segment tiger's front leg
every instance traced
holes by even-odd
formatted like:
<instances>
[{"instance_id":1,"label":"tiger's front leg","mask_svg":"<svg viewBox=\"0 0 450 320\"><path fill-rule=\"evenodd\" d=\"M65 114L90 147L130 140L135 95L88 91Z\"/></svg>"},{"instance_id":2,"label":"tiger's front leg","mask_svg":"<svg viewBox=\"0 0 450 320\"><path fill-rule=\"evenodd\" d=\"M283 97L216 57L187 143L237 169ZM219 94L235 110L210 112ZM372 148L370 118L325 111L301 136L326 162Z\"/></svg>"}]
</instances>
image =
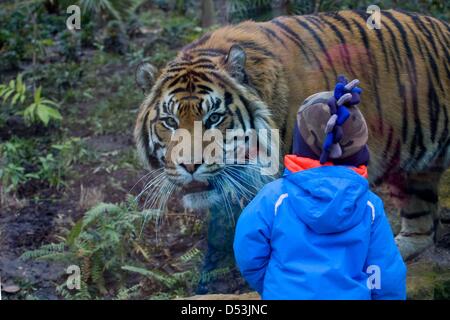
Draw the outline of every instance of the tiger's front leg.
<instances>
[{"instance_id":1,"label":"tiger's front leg","mask_svg":"<svg viewBox=\"0 0 450 320\"><path fill-rule=\"evenodd\" d=\"M435 243L436 239L436 231L439 223L438 214L438 188L441 172L430 172L426 173L419 173L408 176L403 187L403 198L400 209L401 219L401 231L396 237L396 242L402 255L405 260L413 258Z\"/></svg>"},{"instance_id":2,"label":"tiger's front leg","mask_svg":"<svg viewBox=\"0 0 450 320\"><path fill-rule=\"evenodd\" d=\"M200 271L200 277L198 285L195 293L201 295L206 294L228 294L245 289L246 286L244 281L236 267L233 251L233 242L234 238L235 224L243 208L237 204L230 202L228 207L225 203L212 205L209 211L207 241L207 248L202 267Z\"/></svg>"}]
</instances>

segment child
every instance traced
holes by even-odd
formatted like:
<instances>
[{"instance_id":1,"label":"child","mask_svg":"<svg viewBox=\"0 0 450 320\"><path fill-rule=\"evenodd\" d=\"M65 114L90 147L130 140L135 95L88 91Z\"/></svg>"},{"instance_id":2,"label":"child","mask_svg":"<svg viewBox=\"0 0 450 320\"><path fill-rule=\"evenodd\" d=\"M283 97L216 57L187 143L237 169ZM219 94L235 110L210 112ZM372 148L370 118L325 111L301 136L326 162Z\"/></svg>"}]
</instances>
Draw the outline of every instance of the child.
<instances>
[{"instance_id":1,"label":"child","mask_svg":"<svg viewBox=\"0 0 450 320\"><path fill-rule=\"evenodd\" d=\"M406 267L396 246L393 235L384 211L382 200L371 191L367 179L367 167L369 156L367 145L368 131L364 118L356 106L361 90L357 86L357 79L349 83L341 76L333 92L319 93L309 97L299 109L294 135L293 154L287 155L284 160L286 170L282 177L266 185L243 211L237 225L234 243L234 252L239 269L248 283L266 299L406 299Z\"/></svg>"}]
</instances>

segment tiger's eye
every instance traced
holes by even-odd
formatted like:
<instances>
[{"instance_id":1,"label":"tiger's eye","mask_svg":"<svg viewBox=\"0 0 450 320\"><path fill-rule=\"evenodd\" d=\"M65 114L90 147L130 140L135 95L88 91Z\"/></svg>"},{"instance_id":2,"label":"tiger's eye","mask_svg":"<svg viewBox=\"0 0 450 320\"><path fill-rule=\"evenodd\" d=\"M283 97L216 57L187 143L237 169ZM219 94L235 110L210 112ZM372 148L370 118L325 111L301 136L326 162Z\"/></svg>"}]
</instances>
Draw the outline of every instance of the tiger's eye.
<instances>
[{"instance_id":1,"label":"tiger's eye","mask_svg":"<svg viewBox=\"0 0 450 320\"><path fill-rule=\"evenodd\" d=\"M213 114L209 117L209 121L212 123L215 123L219 121L221 116L219 114L215 113Z\"/></svg>"},{"instance_id":2,"label":"tiger's eye","mask_svg":"<svg viewBox=\"0 0 450 320\"><path fill-rule=\"evenodd\" d=\"M171 127L174 128L178 127L177 126L177 123L175 119L172 117L167 117L169 118L165 119L166 124Z\"/></svg>"}]
</instances>

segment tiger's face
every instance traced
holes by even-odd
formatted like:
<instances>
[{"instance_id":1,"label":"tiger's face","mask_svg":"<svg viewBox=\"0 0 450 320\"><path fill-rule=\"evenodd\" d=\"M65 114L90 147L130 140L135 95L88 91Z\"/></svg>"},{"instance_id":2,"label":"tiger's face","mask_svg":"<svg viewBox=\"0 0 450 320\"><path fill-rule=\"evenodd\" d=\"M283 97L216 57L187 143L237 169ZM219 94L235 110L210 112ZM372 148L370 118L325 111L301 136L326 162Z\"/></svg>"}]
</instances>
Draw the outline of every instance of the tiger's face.
<instances>
[{"instance_id":1,"label":"tiger's face","mask_svg":"<svg viewBox=\"0 0 450 320\"><path fill-rule=\"evenodd\" d=\"M167 201L170 194L176 190L181 192L183 205L187 208L205 208L221 201L229 201L230 195L236 198L250 197L257 192L257 175L256 164L234 163L224 159L223 155L242 153L248 161L250 150L248 133L259 128L271 129L271 121L267 106L246 86L245 71L245 52L239 47L233 46L226 57L213 59L202 57L181 59L169 64L155 83L141 106L135 130L135 137L139 153L144 162L153 170L148 184L159 189L162 194L160 199L152 198L147 203L151 206L160 201ZM153 78L154 68L149 65L143 65L137 73L137 82L144 87ZM230 133L245 133L241 139L226 140ZM222 149L222 155L217 151Z\"/></svg>"}]
</instances>

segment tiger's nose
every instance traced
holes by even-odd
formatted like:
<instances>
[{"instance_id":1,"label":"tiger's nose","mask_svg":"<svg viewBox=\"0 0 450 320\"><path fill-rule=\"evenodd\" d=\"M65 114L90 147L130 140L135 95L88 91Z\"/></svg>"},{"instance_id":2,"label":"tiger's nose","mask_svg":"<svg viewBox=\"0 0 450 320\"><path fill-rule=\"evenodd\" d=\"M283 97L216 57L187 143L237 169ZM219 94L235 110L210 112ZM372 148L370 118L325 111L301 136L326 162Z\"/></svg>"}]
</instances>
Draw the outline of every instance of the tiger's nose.
<instances>
[{"instance_id":1,"label":"tiger's nose","mask_svg":"<svg viewBox=\"0 0 450 320\"><path fill-rule=\"evenodd\" d=\"M202 165L200 164L188 164L180 163L180 166L184 168L187 172L192 174L193 173Z\"/></svg>"}]
</instances>

